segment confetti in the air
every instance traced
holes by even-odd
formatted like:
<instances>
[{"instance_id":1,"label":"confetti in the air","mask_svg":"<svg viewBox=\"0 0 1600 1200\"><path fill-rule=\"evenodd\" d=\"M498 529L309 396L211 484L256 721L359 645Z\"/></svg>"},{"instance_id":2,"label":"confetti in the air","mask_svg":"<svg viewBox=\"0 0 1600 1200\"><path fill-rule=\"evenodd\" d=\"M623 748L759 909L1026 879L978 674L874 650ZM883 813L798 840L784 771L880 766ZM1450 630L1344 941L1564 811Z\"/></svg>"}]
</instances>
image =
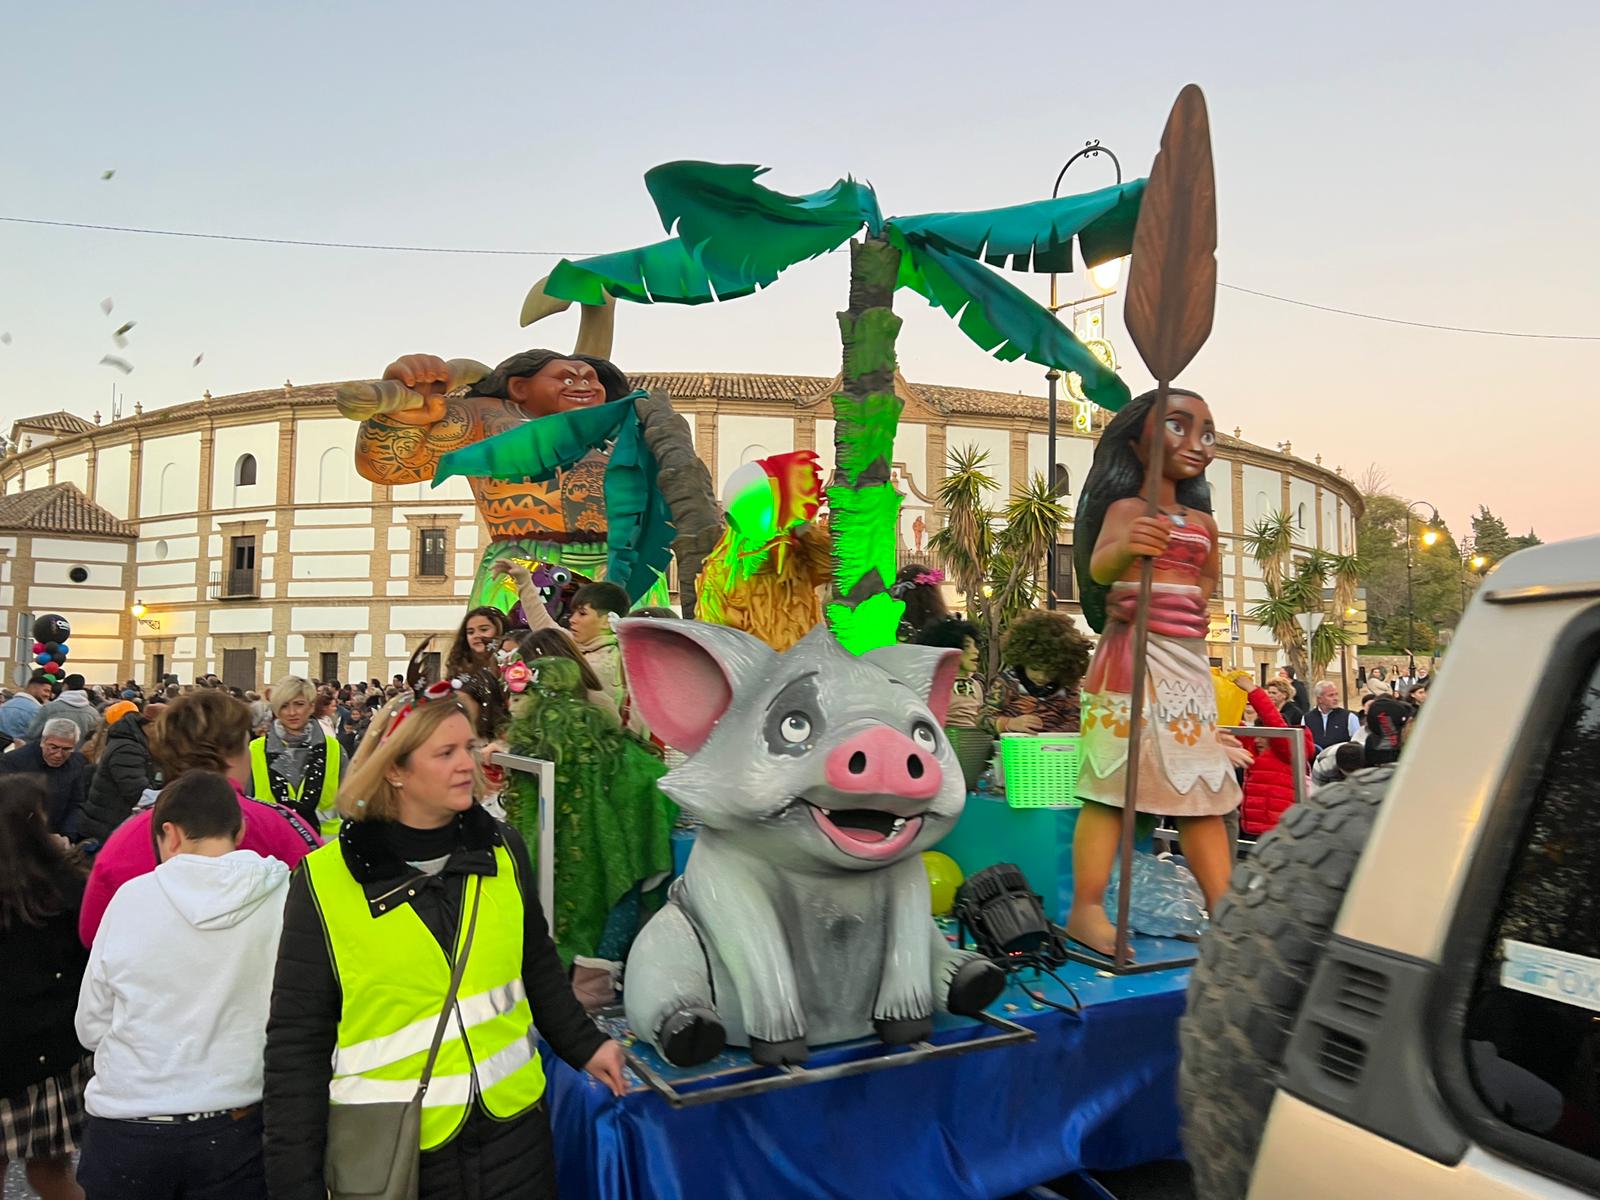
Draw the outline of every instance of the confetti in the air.
<instances>
[{"instance_id":1,"label":"confetti in the air","mask_svg":"<svg viewBox=\"0 0 1600 1200\"><path fill-rule=\"evenodd\" d=\"M107 365L116 369L125 374L130 374L134 369L132 365L122 358L110 355L106 355L100 361L100 365Z\"/></svg>"},{"instance_id":2,"label":"confetti in the air","mask_svg":"<svg viewBox=\"0 0 1600 1200\"><path fill-rule=\"evenodd\" d=\"M103 172L101 177L103 181L108 181L112 179L116 173L114 169L108 169Z\"/></svg>"},{"instance_id":3,"label":"confetti in the air","mask_svg":"<svg viewBox=\"0 0 1600 1200\"><path fill-rule=\"evenodd\" d=\"M108 315L112 312L114 306L112 298L107 297L102 300L100 304L103 314Z\"/></svg>"},{"instance_id":4,"label":"confetti in the air","mask_svg":"<svg viewBox=\"0 0 1600 1200\"><path fill-rule=\"evenodd\" d=\"M130 321L125 323L112 333L113 338L115 345L119 348L126 347L128 339L125 335L135 326L136 322Z\"/></svg>"},{"instance_id":5,"label":"confetti in the air","mask_svg":"<svg viewBox=\"0 0 1600 1200\"><path fill-rule=\"evenodd\" d=\"M204 357L203 352L194 358L192 365L197 367L202 361Z\"/></svg>"},{"instance_id":6,"label":"confetti in the air","mask_svg":"<svg viewBox=\"0 0 1600 1200\"><path fill-rule=\"evenodd\" d=\"M0 333L0 344L7 345L11 344L12 340L12 335L8 332Z\"/></svg>"}]
</instances>

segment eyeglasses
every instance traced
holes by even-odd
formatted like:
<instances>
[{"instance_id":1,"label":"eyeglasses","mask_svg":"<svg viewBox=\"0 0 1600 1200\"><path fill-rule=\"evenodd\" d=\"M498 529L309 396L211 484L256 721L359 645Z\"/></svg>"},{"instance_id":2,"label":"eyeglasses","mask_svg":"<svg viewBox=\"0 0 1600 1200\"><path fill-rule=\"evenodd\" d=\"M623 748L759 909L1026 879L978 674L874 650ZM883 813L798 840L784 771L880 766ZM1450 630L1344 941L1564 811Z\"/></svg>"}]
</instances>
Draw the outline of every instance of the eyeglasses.
<instances>
[{"instance_id":1,"label":"eyeglasses","mask_svg":"<svg viewBox=\"0 0 1600 1200\"><path fill-rule=\"evenodd\" d=\"M414 693L412 698L396 710L380 740L385 740L391 736L406 717L410 715L419 705L455 696L464 687L461 679L438 680L429 685L420 692Z\"/></svg>"}]
</instances>

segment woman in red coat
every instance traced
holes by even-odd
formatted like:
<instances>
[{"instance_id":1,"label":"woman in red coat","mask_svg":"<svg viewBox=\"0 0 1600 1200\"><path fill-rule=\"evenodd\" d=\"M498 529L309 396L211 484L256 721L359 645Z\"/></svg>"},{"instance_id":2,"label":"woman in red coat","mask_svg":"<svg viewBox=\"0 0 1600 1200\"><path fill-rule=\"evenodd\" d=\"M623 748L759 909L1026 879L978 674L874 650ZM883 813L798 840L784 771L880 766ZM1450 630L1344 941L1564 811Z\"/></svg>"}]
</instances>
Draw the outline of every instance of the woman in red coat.
<instances>
[{"instance_id":1,"label":"woman in red coat","mask_svg":"<svg viewBox=\"0 0 1600 1200\"><path fill-rule=\"evenodd\" d=\"M1275 827L1282 815L1294 803L1295 795L1290 741L1284 738L1253 738L1255 759L1245 771L1240 825L1243 832L1251 836L1260 836ZM1248 693L1249 704L1245 716L1246 723L1276 728L1290 728L1271 697L1261 688L1251 688ZM1299 732L1306 742L1303 763L1309 764L1314 756L1314 744L1309 728L1300 725Z\"/></svg>"}]
</instances>

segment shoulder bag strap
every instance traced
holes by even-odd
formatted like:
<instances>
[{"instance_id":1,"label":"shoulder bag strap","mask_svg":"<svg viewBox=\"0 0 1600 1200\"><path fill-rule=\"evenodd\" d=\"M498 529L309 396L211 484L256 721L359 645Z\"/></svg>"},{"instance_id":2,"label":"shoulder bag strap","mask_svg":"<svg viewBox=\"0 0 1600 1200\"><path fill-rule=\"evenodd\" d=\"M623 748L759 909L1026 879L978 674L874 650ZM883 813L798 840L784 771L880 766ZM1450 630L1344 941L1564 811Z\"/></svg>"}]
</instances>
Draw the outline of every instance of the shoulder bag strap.
<instances>
[{"instance_id":1,"label":"shoulder bag strap","mask_svg":"<svg viewBox=\"0 0 1600 1200\"><path fill-rule=\"evenodd\" d=\"M421 1097L427 1089L457 995L468 957L472 946L481 895L482 876L475 876L472 908L466 934L459 954L454 964L452 975L438 1023L419 1083L417 1098Z\"/></svg>"}]
</instances>

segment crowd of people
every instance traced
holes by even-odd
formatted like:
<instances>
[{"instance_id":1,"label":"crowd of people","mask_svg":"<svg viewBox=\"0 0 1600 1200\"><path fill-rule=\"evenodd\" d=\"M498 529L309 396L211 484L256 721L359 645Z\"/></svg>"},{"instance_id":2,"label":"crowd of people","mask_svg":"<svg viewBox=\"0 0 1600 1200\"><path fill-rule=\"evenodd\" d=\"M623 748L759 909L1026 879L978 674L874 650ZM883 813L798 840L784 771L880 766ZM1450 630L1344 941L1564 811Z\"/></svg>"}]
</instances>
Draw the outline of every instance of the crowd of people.
<instances>
[{"instance_id":1,"label":"crowd of people","mask_svg":"<svg viewBox=\"0 0 1600 1200\"><path fill-rule=\"evenodd\" d=\"M350 1119L375 1099L420 1101L421 1197L553 1195L553 1147L532 1023L560 1057L618 1093L623 1087L621 1050L594 1025L577 993L584 965L558 952L524 839L497 801L504 779L489 762L519 708L517 681L560 659L576 684L563 698L616 737L594 771L640 755L656 767L630 777L642 793L665 768L630 707L611 619L629 607L619 588L598 583L580 591L567 624L558 624L528 590L533 624L514 629L497 609L473 610L457 629L445 680L317 681L286 675L258 693L227 687L212 674L186 685L90 687L76 674L55 685L38 673L0 707L0 926L0 1016L11 1028L0 1055L0 1165L19 1160L40 1197L121 1200L174 1196L321 1200L331 1187L361 1194L383 1184L350 1176L373 1158L350 1154ZM597 944L611 933L606 895L591 922ZM647 815L670 831L670 806L658 795ZM635 932L641 915L637 885L628 912ZM629 931L608 952L625 954Z\"/></svg>"},{"instance_id":2,"label":"crowd of people","mask_svg":"<svg viewBox=\"0 0 1600 1200\"><path fill-rule=\"evenodd\" d=\"M628 597L612 584L584 584L558 621L526 570L508 564L524 623L495 608L473 608L454 633L442 683L398 676L350 683L286 675L256 694L205 674L189 685L90 687L76 674L54 685L39 672L0 705L0 903L0 1016L13 1032L0 1055L0 1158L21 1161L44 1200L228 1195L320 1200L329 1187L374 1190L372 1157L337 1153L355 1135L342 1123L367 1101L424 1098L420 1112L421 1196L545 1195L553 1190L553 1152L540 1058L530 1050L532 1019L557 1056L620 1092L621 1055L585 1012L613 1001L616 975L660 871L672 810L654 787L665 752L631 707L612 619L628 613ZM930 570L912 565L903 639L963 652L946 722L1004 733L1077 732L1091 644L1067 613L1028 609L1005 623L999 673L985 679L982 629L947 608ZM1241 672L1245 725L1302 730L1305 790L1399 757L1427 688L1425 677L1392 689L1379 680L1348 710L1331 681L1308 687L1286 668L1263 687ZM584 731L558 778L573 856L557 862L561 914L542 911L526 841L502 804L506 778L490 760L519 716L544 740L554 728ZM1273 827L1297 795L1288 740L1244 738L1241 805L1229 824L1255 836ZM630 847L578 841L576 827L595 824L584 805L602 804ZM560 759L561 744L538 740L538 753ZM670 608L633 613L670 619Z\"/></svg>"}]
</instances>

